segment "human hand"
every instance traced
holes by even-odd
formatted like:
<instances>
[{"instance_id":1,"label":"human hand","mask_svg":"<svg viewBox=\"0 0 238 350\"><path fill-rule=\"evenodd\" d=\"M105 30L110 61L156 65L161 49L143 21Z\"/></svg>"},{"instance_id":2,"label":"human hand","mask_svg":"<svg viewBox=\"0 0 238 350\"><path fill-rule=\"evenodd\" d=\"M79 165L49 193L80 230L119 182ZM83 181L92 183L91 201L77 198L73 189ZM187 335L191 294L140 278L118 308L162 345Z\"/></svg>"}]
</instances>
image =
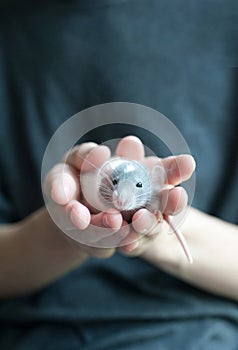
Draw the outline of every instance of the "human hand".
<instances>
[{"instance_id":1,"label":"human hand","mask_svg":"<svg viewBox=\"0 0 238 350\"><path fill-rule=\"evenodd\" d=\"M146 208L140 209L135 213L132 219L132 228L130 235L130 244L123 245L117 249L128 256L139 256L151 246L161 230L168 232L169 228L166 224L163 219L170 221L169 217L177 214L183 210L187 205L188 196L184 188L175 186L189 179L195 169L196 164L192 156L188 155L171 156L163 159L156 157L144 157L144 148L140 140L132 137L127 137L120 142L117 148L117 155L139 161L147 167L152 172L157 166L164 171L159 170L161 178L164 176L164 183L158 185L152 181L152 187L156 196ZM187 250L186 254L191 263L192 258ZM130 154L128 156L128 149L131 142ZM186 244L182 238L184 246Z\"/></svg>"},{"instance_id":2,"label":"human hand","mask_svg":"<svg viewBox=\"0 0 238 350\"><path fill-rule=\"evenodd\" d=\"M107 257L112 255L115 251L115 241L119 247L119 251L125 254L129 252L134 252L131 254L138 254L143 251L148 243L158 230L161 225L158 225L158 215L157 217L147 209L140 209L134 215L130 227L123 219L119 211L113 209L109 209L104 212L96 212L84 200L80 186L79 179L80 172L89 172L99 168L102 164L110 158L110 150L105 146L99 146L93 143L86 143L76 147L65 156L64 162L55 166L47 176L44 186L44 190L51 203L51 212L53 205L54 216L65 232L78 237L77 241L83 242L87 245L79 243L80 248L84 250L89 254L93 256ZM170 157L160 161L165 170L167 181L170 186L174 186L189 178L194 170L194 162L191 156L183 155L184 156ZM144 158L144 146L139 139L133 136L129 136L122 139L119 143L116 150L116 156L123 157L141 162L150 169L159 162L157 157ZM163 208L158 208L158 213L161 209L164 214L171 215L176 213L183 209L187 203L187 196L184 189L171 187L160 192L160 203L163 203ZM104 246L108 247L108 242L111 247L105 249ZM143 236L143 240L139 239Z\"/></svg>"}]
</instances>

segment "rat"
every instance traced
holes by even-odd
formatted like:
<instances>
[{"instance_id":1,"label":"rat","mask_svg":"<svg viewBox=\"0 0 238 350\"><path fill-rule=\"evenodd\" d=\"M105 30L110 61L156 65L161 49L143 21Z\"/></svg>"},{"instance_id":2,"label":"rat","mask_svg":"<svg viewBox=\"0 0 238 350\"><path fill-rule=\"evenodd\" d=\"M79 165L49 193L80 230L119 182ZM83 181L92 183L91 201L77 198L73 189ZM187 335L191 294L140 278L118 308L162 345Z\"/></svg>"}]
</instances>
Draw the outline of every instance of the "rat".
<instances>
[{"instance_id":1,"label":"rat","mask_svg":"<svg viewBox=\"0 0 238 350\"><path fill-rule=\"evenodd\" d=\"M119 157L116 157L109 160L101 166L98 172L97 182L98 194L99 197L105 206L109 208L113 207L120 211L123 217L126 221L131 222L132 217L137 210L141 208L146 208L152 212L158 217L159 210L158 195L159 191L164 187L165 181L165 170L159 165L150 170L137 161L127 159ZM188 260L191 264L193 260L187 244L183 235L173 224L170 215L162 214L163 218L169 225L179 241Z\"/></svg>"}]
</instances>

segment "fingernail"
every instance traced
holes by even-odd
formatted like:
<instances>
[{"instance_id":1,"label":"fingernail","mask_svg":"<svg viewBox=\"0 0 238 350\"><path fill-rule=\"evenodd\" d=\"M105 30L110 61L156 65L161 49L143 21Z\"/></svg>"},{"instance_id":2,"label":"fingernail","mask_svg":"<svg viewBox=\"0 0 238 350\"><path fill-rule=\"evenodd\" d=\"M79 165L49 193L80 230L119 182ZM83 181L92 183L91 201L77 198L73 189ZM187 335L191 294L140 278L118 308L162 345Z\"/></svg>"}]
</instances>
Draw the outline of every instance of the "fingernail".
<instances>
[{"instance_id":1,"label":"fingernail","mask_svg":"<svg viewBox=\"0 0 238 350\"><path fill-rule=\"evenodd\" d=\"M61 188L63 188L64 194L66 198L67 202L68 201L72 198L72 190L71 186L67 185L65 185Z\"/></svg>"},{"instance_id":2,"label":"fingernail","mask_svg":"<svg viewBox=\"0 0 238 350\"><path fill-rule=\"evenodd\" d=\"M151 213L147 213L146 217L145 217L141 227L137 232L144 235L151 231L157 224L157 220L155 216Z\"/></svg>"},{"instance_id":3,"label":"fingernail","mask_svg":"<svg viewBox=\"0 0 238 350\"><path fill-rule=\"evenodd\" d=\"M61 182L57 181L55 181L52 183L51 192L51 196L54 201L58 204L63 205L67 203L67 197L66 197L64 189Z\"/></svg>"},{"instance_id":4,"label":"fingernail","mask_svg":"<svg viewBox=\"0 0 238 350\"><path fill-rule=\"evenodd\" d=\"M196 163L195 159L191 156L192 164L193 162L192 168L193 166L193 172L196 168Z\"/></svg>"}]
</instances>

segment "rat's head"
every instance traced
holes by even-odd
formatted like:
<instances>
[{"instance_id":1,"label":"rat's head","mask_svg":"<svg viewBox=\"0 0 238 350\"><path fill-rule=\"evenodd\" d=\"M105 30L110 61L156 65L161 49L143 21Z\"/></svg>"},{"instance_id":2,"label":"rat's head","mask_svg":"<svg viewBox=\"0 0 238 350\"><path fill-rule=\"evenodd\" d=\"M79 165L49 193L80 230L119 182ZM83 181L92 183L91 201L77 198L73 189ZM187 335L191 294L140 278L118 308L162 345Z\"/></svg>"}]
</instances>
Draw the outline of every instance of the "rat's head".
<instances>
[{"instance_id":1,"label":"rat's head","mask_svg":"<svg viewBox=\"0 0 238 350\"><path fill-rule=\"evenodd\" d=\"M108 207L112 207L112 206L121 211L134 210L145 206L150 201L151 193L151 182L149 173L143 165L136 161L129 160L122 158L114 158L105 163L98 172L99 194L103 201Z\"/></svg>"}]
</instances>

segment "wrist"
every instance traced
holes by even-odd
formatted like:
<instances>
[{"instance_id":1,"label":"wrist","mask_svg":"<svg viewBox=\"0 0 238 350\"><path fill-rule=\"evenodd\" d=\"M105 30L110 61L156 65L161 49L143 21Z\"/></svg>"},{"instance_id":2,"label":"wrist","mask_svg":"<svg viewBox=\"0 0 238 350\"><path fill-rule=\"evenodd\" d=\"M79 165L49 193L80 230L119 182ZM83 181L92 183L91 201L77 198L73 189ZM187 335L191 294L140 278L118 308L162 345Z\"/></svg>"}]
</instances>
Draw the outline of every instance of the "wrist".
<instances>
[{"instance_id":1,"label":"wrist","mask_svg":"<svg viewBox=\"0 0 238 350\"><path fill-rule=\"evenodd\" d=\"M46 208L42 207L30 215L25 219L18 223L18 229L21 233L22 236L32 236L31 240L25 240L34 246L34 251L37 244L38 250L42 252L48 260L58 262L60 272L60 266L64 267L73 267L78 265L88 258L88 254L83 250L80 244L78 244L67 236L64 232L62 232L54 222L50 216Z\"/></svg>"},{"instance_id":2,"label":"wrist","mask_svg":"<svg viewBox=\"0 0 238 350\"><path fill-rule=\"evenodd\" d=\"M165 271L177 276L182 272L185 266L191 266L179 241L175 233L171 231L171 229L165 220L162 224L160 231L155 239L145 251L141 254L141 258L142 258ZM189 228L188 218L186 218L186 224L184 224L179 228L182 233L187 244L190 250L191 238L191 231ZM193 255L193 252L190 253Z\"/></svg>"}]
</instances>

